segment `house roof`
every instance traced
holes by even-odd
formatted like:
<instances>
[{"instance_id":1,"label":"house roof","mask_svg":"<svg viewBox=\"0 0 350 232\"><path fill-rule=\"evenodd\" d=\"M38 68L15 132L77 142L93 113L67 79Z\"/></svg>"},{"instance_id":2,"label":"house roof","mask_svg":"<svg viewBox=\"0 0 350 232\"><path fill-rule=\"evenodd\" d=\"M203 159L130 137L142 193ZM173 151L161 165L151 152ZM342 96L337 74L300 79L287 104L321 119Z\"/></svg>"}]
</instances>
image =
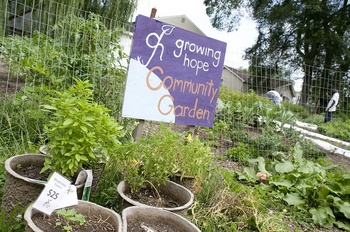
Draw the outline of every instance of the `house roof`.
<instances>
[{"instance_id":1,"label":"house roof","mask_svg":"<svg viewBox=\"0 0 350 232\"><path fill-rule=\"evenodd\" d=\"M271 86L273 89L285 87L289 87L293 96L297 95L296 94L291 80L281 79L277 79L271 78L270 81ZM248 83L250 76L250 74L246 73L234 68L224 65L224 69L228 70L231 74L245 83Z\"/></svg>"},{"instance_id":2,"label":"house roof","mask_svg":"<svg viewBox=\"0 0 350 232\"><path fill-rule=\"evenodd\" d=\"M201 35L206 36L204 32L197 27L186 15L178 15L174 16L158 17L154 18L154 19L171 24L178 27L191 31Z\"/></svg>"},{"instance_id":3,"label":"house roof","mask_svg":"<svg viewBox=\"0 0 350 232\"><path fill-rule=\"evenodd\" d=\"M246 82L247 83L250 77L251 76L247 73L245 73L237 69L230 67L226 65L224 65L224 69L226 69L231 73L238 78L243 82Z\"/></svg>"}]
</instances>

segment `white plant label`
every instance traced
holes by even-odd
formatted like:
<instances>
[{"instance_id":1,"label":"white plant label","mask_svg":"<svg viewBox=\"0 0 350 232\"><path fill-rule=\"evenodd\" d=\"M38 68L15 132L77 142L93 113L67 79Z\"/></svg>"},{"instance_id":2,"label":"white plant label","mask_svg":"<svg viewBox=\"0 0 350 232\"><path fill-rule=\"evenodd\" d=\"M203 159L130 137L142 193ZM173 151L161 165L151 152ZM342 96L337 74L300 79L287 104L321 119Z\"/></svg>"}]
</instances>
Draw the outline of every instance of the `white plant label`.
<instances>
[{"instance_id":1,"label":"white plant label","mask_svg":"<svg viewBox=\"0 0 350 232\"><path fill-rule=\"evenodd\" d=\"M50 215L56 209L70 206L78 204L77 194L75 186L70 184L70 181L58 173L54 172L45 186L43 190L36 201L34 203L32 207L46 214Z\"/></svg>"}]
</instances>

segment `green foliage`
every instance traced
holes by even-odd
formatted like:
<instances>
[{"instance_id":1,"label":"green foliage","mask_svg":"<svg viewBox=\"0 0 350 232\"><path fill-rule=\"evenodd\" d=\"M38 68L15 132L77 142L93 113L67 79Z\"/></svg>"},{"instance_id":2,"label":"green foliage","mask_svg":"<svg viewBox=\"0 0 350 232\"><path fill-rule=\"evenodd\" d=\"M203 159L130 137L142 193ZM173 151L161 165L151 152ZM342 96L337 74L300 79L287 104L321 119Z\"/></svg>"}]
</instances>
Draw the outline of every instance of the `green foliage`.
<instances>
[{"instance_id":1,"label":"green foliage","mask_svg":"<svg viewBox=\"0 0 350 232\"><path fill-rule=\"evenodd\" d=\"M0 101L3 112L0 116L0 137L4 139L3 142L5 142L9 145L18 141L30 141L36 143L42 140L43 128L43 124L48 121L47 114L39 110L39 105L43 103L43 96L37 93L38 89L37 88L25 87L22 91L14 95Z\"/></svg>"},{"instance_id":2,"label":"green foliage","mask_svg":"<svg viewBox=\"0 0 350 232\"><path fill-rule=\"evenodd\" d=\"M211 151L210 147L206 145L200 140L198 136L192 136L192 133L188 132L187 135L182 134L178 134L177 140L180 142L174 151L175 159L173 170L174 173L179 173L182 177L186 176L190 176L196 178L201 179L206 172L207 172L209 167L211 163ZM170 131L169 131L166 133L175 133Z\"/></svg>"},{"instance_id":3,"label":"green foliage","mask_svg":"<svg viewBox=\"0 0 350 232\"><path fill-rule=\"evenodd\" d=\"M328 154L323 151L316 145L313 142L309 141L305 141L299 145L301 146L301 147L303 151L303 156L310 159L313 158L321 158L327 156L327 155Z\"/></svg>"},{"instance_id":4,"label":"green foliage","mask_svg":"<svg viewBox=\"0 0 350 232\"><path fill-rule=\"evenodd\" d=\"M324 113L323 115L317 114L310 114L309 117L306 118L302 120L305 123L313 124L315 125L319 125L323 123L324 123Z\"/></svg>"},{"instance_id":5,"label":"green foliage","mask_svg":"<svg viewBox=\"0 0 350 232\"><path fill-rule=\"evenodd\" d=\"M59 221L56 222L56 226L67 232L71 232L75 230L81 226L85 223L85 216L81 214L77 213L78 212L74 209L59 209L61 210L56 210L55 212L58 216L59 217Z\"/></svg>"},{"instance_id":6,"label":"green foliage","mask_svg":"<svg viewBox=\"0 0 350 232\"><path fill-rule=\"evenodd\" d=\"M13 208L9 215L6 215L6 212L4 208L1 209L0 216L0 231L7 232L11 232L24 231L25 227L25 224L23 219L23 215L26 208L23 208L20 212L19 209L19 204L16 204Z\"/></svg>"},{"instance_id":7,"label":"green foliage","mask_svg":"<svg viewBox=\"0 0 350 232\"><path fill-rule=\"evenodd\" d=\"M337 138L344 141L350 142L350 121L349 119L345 121L343 121L333 120L332 122L328 123L323 123L318 126L318 128L319 132L325 135L330 137Z\"/></svg>"},{"instance_id":8,"label":"green foliage","mask_svg":"<svg viewBox=\"0 0 350 232\"><path fill-rule=\"evenodd\" d=\"M147 181L155 184L164 184L174 173L179 173L183 176L189 175L201 179L202 175L206 172L211 161L210 156L210 149L206 146L197 138L193 138L186 135L178 134L170 128L162 124L155 133L150 133L136 142L128 142L118 147L115 151L118 155L111 160L121 172L131 188L132 192L137 192L144 186Z\"/></svg>"},{"instance_id":9,"label":"green foliage","mask_svg":"<svg viewBox=\"0 0 350 232\"><path fill-rule=\"evenodd\" d=\"M81 168L86 168L95 166L100 162L106 162L109 156L120 143L119 139L123 134L123 128L108 114L109 110L104 106L100 105L93 101L92 96L93 92L91 88L93 86L87 81L81 81L77 80L75 85L71 87L66 92L54 91L53 95L47 99L49 105L43 105L43 109L52 113L49 123L45 127L45 135L48 139L47 150L49 157L45 159L45 164L42 171L49 169L60 172L62 174L71 177Z\"/></svg>"},{"instance_id":10,"label":"green foliage","mask_svg":"<svg viewBox=\"0 0 350 232\"><path fill-rule=\"evenodd\" d=\"M226 88L221 89L219 95L219 103L216 114L215 121L224 121L230 125L234 122L238 122L243 124L247 126L264 127L268 127L272 129L278 130L282 129L285 123L293 124L295 120L293 113L285 109L285 107L281 105L277 105L273 104L266 98L259 96L253 92L246 94L238 93L231 91Z\"/></svg>"},{"instance_id":11,"label":"green foliage","mask_svg":"<svg viewBox=\"0 0 350 232\"><path fill-rule=\"evenodd\" d=\"M236 172L241 179L254 181L254 175L258 172L266 173L269 178L269 185L265 187L274 192L275 196L286 202L290 206L310 215L315 224L325 227L330 227L341 224L342 228L350 229L350 225L347 221L350 216L348 211L348 207L350 200L348 183L350 183L350 174L343 172L334 165L328 166L324 166L306 159L303 156L303 151L298 143L289 155L282 153L274 153L274 160L267 160L261 157L250 162L255 164L255 168L249 168L245 169L245 173Z\"/></svg>"},{"instance_id":12,"label":"green foliage","mask_svg":"<svg viewBox=\"0 0 350 232\"><path fill-rule=\"evenodd\" d=\"M303 106L298 104L294 104L286 102L282 102L282 104L283 106L294 114L296 118L300 119L299 120L304 122L304 120L310 116L310 115L307 109Z\"/></svg>"},{"instance_id":13,"label":"green foliage","mask_svg":"<svg viewBox=\"0 0 350 232\"><path fill-rule=\"evenodd\" d=\"M111 209L117 212L122 211L119 209L121 197L116 190L118 185L123 178L120 172L116 171L118 170L115 162L107 162L99 181L98 185L96 190L92 192L90 199L92 203L93 202L104 207Z\"/></svg>"},{"instance_id":14,"label":"green foliage","mask_svg":"<svg viewBox=\"0 0 350 232\"><path fill-rule=\"evenodd\" d=\"M210 172L203 180L202 185L202 189L196 198L197 200L191 207L189 216L192 221L196 222L197 226L203 231L275 231L289 231L284 220L284 213L271 212L267 212L260 198L254 196L250 188L244 186L236 182L232 172L216 167L214 172Z\"/></svg>"},{"instance_id":15,"label":"green foliage","mask_svg":"<svg viewBox=\"0 0 350 232\"><path fill-rule=\"evenodd\" d=\"M300 101L305 105L311 99L314 104L318 98L315 93L314 89L321 88L323 89L332 86L341 86L342 78L349 70L350 66L350 59L347 55L348 51L348 36L347 32L350 26L342 26L342 22L349 22L348 11L348 1L340 1L336 4L332 1L323 2L303 1L289 1L281 3L278 1L269 1L253 0L245 4L238 0L206 0L204 2L208 16L212 19L212 25L219 29L230 31L237 26L240 19L241 12L250 12L253 19L257 22L258 34L256 42L251 48L246 50L246 58L251 58L250 62L251 66L250 69L253 74L262 74L260 75L250 75L253 77L259 77L256 87L269 85L269 80L265 77L275 70L280 70L284 67L289 66L301 69L305 75L303 78L303 90ZM335 74L329 69L333 69L344 73ZM271 66L275 67L271 70L270 67L266 73L265 68ZM304 24L305 20L309 22L316 22L318 23ZM302 49L306 47L314 49Z\"/></svg>"},{"instance_id":16,"label":"green foliage","mask_svg":"<svg viewBox=\"0 0 350 232\"><path fill-rule=\"evenodd\" d=\"M242 163L242 164L246 164L247 160L253 158L254 155L253 150L249 145L241 142L238 142L237 146L233 147L234 148L229 148L226 152L227 157L234 161Z\"/></svg>"},{"instance_id":17,"label":"green foliage","mask_svg":"<svg viewBox=\"0 0 350 232\"><path fill-rule=\"evenodd\" d=\"M101 102L111 109L113 114L117 114L121 109L121 98L118 94L122 92L124 85L126 74L126 68L121 65L121 61L125 56L120 45L118 40L120 33L116 30L108 30L105 25L101 22L101 17L90 13L88 19L68 15L62 20L56 24L52 33L54 38L39 32L34 32L33 37L17 36L9 36L4 38L0 47L0 51L4 59L4 63L11 67L13 74L26 78L26 85L44 85L57 90L65 89L74 83L74 78L85 80L89 80L94 86L94 98L97 102Z\"/></svg>"}]
</instances>

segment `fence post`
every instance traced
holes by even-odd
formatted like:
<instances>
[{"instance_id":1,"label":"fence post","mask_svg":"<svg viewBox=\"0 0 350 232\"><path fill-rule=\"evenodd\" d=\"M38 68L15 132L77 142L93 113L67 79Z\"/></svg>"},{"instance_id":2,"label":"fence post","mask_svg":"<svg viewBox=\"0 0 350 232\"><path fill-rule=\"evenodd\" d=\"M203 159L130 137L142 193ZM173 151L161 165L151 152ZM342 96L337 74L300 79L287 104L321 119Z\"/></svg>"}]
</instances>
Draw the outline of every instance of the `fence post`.
<instances>
[{"instance_id":1,"label":"fence post","mask_svg":"<svg viewBox=\"0 0 350 232\"><path fill-rule=\"evenodd\" d=\"M138 124L134 130L133 133L133 137L135 141L137 141L141 138L142 138L143 127L145 122L144 120L140 119Z\"/></svg>"}]
</instances>

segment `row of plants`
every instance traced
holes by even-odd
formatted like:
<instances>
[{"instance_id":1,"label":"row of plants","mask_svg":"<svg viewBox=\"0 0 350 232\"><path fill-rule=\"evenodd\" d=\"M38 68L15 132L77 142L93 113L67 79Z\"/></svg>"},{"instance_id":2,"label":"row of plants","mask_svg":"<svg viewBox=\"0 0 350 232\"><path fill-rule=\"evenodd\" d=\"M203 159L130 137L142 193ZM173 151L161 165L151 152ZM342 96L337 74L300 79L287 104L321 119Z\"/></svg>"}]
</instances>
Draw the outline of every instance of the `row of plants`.
<instances>
[{"instance_id":1,"label":"row of plants","mask_svg":"<svg viewBox=\"0 0 350 232\"><path fill-rule=\"evenodd\" d=\"M244 168L243 172L235 171L237 178L241 181L256 184L259 179L258 173L263 173L267 175L269 180L268 185L260 185L260 189L269 197L272 196L284 202L290 207L313 221L317 225L331 229L334 225L349 232L350 228L349 217L350 217L349 204L349 189L348 185L350 178L349 173L344 169L323 160L318 160L314 162L303 157L303 152L300 145L297 143L289 153L284 153L280 152L272 153L270 158L258 157L259 158L249 160L250 166Z\"/></svg>"},{"instance_id":2,"label":"row of plants","mask_svg":"<svg viewBox=\"0 0 350 232\"><path fill-rule=\"evenodd\" d=\"M272 194L268 194L269 191L260 186L252 188L252 184L257 183L256 173L247 169L242 173L224 170L212 164L211 159L215 155L210 153L210 149L199 138L186 133L178 133L162 125L155 133L151 133L138 142L129 141L112 145L114 150L109 157L109 161L100 184L98 191L94 194L92 200L102 205L118 210L118 197L115 193L115 185L120 179L125 178L136 185L135 192L145 180L152 181L159 181L164 180L172 174L179 172L185 175L195 175L200 183L200 190L196 192L196 201L187 217L204 231L213 231L213 228L219 228L223 231L237 230L244 231L277 231L286 230L286 224L281 222L290 215L286 213L273 214L276 210L276 205L286 208L288 204L283 204L284 201L294 207L293 201L288 202L281 196L277 204L271 204L277 199L271 199ZM70 126L76 123L84 131L90 127L79 123L84 121L83 111L92 106L103 112L103 108L91 100L91 85L87 82L77 81L77 84L66 91L56 93L48 98L52 105L44 105L41 110L49 111L48 116L53 117L52 121L48 120L43 136L48 144L58 142L62 146L70 142L66 139L61 138L63 134L68 135L72 134ZM264 158L256 158L257 171L264 171L269 174L262 164L270 157L265 155ZM116 126L117 131L109 132L122 137L124 128ZM254 164L249 158L248 152L243 151L240 162L244 164L243 159L245 154L249 164ZM250 137L244 137L239 146L250 148L243 142L250 142ZM59 133L48 137L46 133L50 133L50 128ZM284 187L286 197L294 194L287 192L293 189ZM333 223L340 227L346 228L339 221L334 219ZM63 109L71 109L71 113L58 113ZM80 157L69 157L73 160L84 162ZM38 149L38 144L26 147L32 149ZM329 222L317 223L323 226L330 226ZM75 168L74 166L60 165L64 168ZM268 139L263 139L264 142L254 142L264 144ZM80 114L75 113L75 109L79 109ZM186 161L181 164L176 161ZM94 121L90 117L90 124ZM93 116L90 110L88 115ZM60 133L60 129L66 133ZM279 150L279 146L273 149ZM218 194L217 189L222 190ZM305 202L302 206L308 206ZM72 107L73 103L78 105ZM244 180L243 184L238 182ZM268 154L273 154L272 150ZM233 156L237 152L232 152ZM198 154L197 158L193 154ZM276 161L276 156L272 160ZM78 140L70 143L79 142ZM292 216L289 220L293 221Z\"/></svg>"},{"instance_id":3,"label":"row of plants","mask_svg":"<svg viewBox=\"0 0 350 232\"><path fill-rule=\"evenodd\" d=\"M76 80L76 84L63 91L54 91L44 99L47 104L41 106L40 110L47 112L48 118L47 122L44 126L43 139L45 150L45 157L44 167L41 171L59 172L74 182L78 172L83 168L93 169L101 162L108 164L106 168L115 173L120 173L121 177L131 186L131 193L138 193L144 188L146 183L153 183L155 188L168 181L175 174L180 174L181 178L185 176L191 176L197 181L201 181L203 173L207 172L207 167L210 163L210 148L190 133L180 134L161 124L155 134L150 134L138 141L120 139L127 133L126 129L108 114L109 110L104 106L93 101L92 85L85 81ZM41 142L32 146L34 152L38 153ZM25 169L24 165L14 165L17 170ZM114 204L115 210L121 211L118 206ZM109 189L99 190L104 193ZM109 197L118 198L115 194ZM114 180L106 179L109 183ZM12 196L10 199L17 199ZM106 201L101 204L106 205ZM35 178L30 176L31 180ZM25 198L29 198L28 194ZM19 190L16 184L17 191Z\"/></svg>"},{"instance_id":4,"label":"row of plants","mask_svg":"<svg viewBox=\"0 0 350 232\"><path fill-rule=\"evenodd\" d=\"M235 97L240 93L234 93L222 87L216 120L213 130L208 131L209 137L209 143L216 147L224 146L215 139L220 137L226 144L229 140L230 145L223 156L244 166L236 169L234 179L252 190L252 194L258 196L265 209L274 212L285 212L275 217L275 221L279 216L285 220L299 221L301 228L306 224L330 228L336 226L345 230L349 230L348 219L348 214L346 210L347 200L347 191L345 185L347 178L348 172L324 160L326 153L311 143L303 139L300 133L288 128L283 128L284 123L293 124L297 114L290 112L283 106L274 105L253 93ZM319 127L325 126L332 128L333 124L318 123ZM265 176L264 183L268 177L268 185L262 183L261 175ZM281 231L286 229L282 227L267 231ZM330 191L317 193L320 188L328 189ZM298 157L296 163L292 163L293 155ZM277 171L271 172L275 164ZM324 196L333 194L334 198ZM288 173L287 177L278 176ZM346 140L350 137L344 136L342 139ZM290 183L287 187L286 182Z\"/></svg>"}]
</instances>

